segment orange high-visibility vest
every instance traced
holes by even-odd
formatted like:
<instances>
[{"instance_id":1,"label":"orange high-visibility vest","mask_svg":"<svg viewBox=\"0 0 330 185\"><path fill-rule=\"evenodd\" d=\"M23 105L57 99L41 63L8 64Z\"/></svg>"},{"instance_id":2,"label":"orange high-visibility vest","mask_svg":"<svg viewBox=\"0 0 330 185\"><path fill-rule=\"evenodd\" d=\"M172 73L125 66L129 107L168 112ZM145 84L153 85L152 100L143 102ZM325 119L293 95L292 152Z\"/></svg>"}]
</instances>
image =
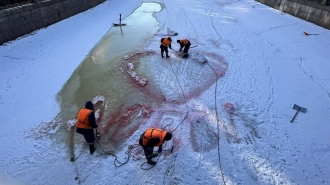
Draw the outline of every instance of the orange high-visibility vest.
<instances>
[{"instance_id":1,"label":"orange high-visibility vest","mask_svg":"<svg viewBox=\"0 0 330 185\"><path fill-rule=\"evenodd\" d=\"M148 141L154 137L157 137L161 140L154 146L160 146L163 142L165 136L167 132L168 131L164 131L158 128L148 128L145 132L143 138L143 145L146 145Z\"/></svg>"},{"instance_id":2,"label":"orange high-visibility vest","mask_svg":"<svg viewBox=\"0 0 330 185\"><path fill-rule=\"evenodd\" d=\"M168 38L164 38L162 42L161 41L161 45L166 46L164 47L168 47L171 43L171 42Z\"/></svg>"},{"instance_id":3,"label":"orange high-visibility vest","mask_svg":"<svg viewBox=\"0 0 330 185\"><path fill-rule=\"evenodd\" d=\"M88 116L92 111L93 113L93 111L89 109L84 108L80 110L78 114L78 120L76 124L77 127L80 128L88 129L92 129L92 126L89 125L89 121Z\"/></svg>"},{"instance_id":4,"label":"orange high-visibility vest","mask_svg":"<svg viewBox=\"0 0 330 185\"><path fill-rule=\"evenodd\" d=\"M185 45L188 44L189 41L187 39L183 39L179 41Z\"/></svg>"}]
</instances>

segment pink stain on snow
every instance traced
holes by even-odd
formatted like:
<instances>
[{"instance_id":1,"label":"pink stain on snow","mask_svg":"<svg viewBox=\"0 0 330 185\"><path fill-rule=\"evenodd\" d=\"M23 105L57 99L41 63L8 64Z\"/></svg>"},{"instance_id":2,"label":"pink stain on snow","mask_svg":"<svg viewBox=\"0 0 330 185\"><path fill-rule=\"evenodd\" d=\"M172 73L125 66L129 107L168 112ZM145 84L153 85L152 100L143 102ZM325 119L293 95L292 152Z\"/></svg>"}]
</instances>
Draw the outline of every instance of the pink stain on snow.
<instances>
[{"instance_id":1,"label":"pink stain on snow","mask_svg":"<svg viewBox=\"0 0 330 185\"><path fill-rule=\"evenodd\" d=\"M218 138L218 134L216 132L216 124L207 119L207 113L202 111L193 111L195 112L189 114L186 119L185 122L189 122L190 124L190 142L194 151L204 153L202 152L207 152L217 147Z\"/></svg>"},{"instance_id":2,"label":"pink stain on snow","mask_svg":"<svg viewBox=\"0 0 330 185\"><path fill-rule=\"evenodd\" d=\"M147 105L137 104L127 107L126 108L123 103L122 105L109 115L108 115L103 119L106 124L102 126L101 135L101 142L107 145L111 145L112 148L117 149L139 128L141 124L145 123L145 121L149 118L153 111L151 106Z\"/></svg>"},{"instance_id":3,"label":"pink stain on snow","mask_svg":"<svg viewBox=\"0 0 330 185\"><path fill-rule=\"evenodd\" d=\"M229 113L231 113L235 112L235 109L234 105L228 102L227 102L223 104L224 109Z\"/></svg>"},{"instance_id":4,"label":"pink stain on snow","mask_svg":"<svg viewBox=\"0 0 330 185\"><path fill-rule=\"evenodd\" d=\"M184 89L185 93L186 100L181 96L174 97L170 98L163 94L147 84L148 80L139 77L139 74L133 73L131 69L132 69L132 65L128 65L124 63L122 65L127 65L128 71L126 75L130 78L128 78L130 83L131 83L139 90L156 101L161 102L165 102L177 104L181 104L195 97L197 97L215 83L222 77L224 76L228 68L228 64L226 63L224 58L217 54L204 52L204 54L208 60L208 64L201 64L204 65L208 65L210 69L206 69L212 71L210 75L204 76L199 86L193 89L188 89L190 90ZM137 60L144 57L149 56L156 55L155 51L145 51L147 52L140 53L131 57L127 61L132 64ZM192 58L190 62L195 62ZM161 56L156 56L159 57ZM196 82L191 82L194 83Z\"/></svg>"},{"instance_id":5,"label":"pink stain on snow","mask_svg":"<svg viewBox=\"0 0 330 185\"><path fill-rule=\"evenodd\" d=\"M104 100L95 100L95 109L98 113L97 120L98 123L103 123L103 125L99 125L98 131L101 132L100 142L105 148L109 147L116 150L120 148L124 142L136 132L140 125L146 122L154 111L150 105L137 104L129 106L129 102L125 102L114 110L109 111L104 104ZM205 76L198 88L191 89L187 92L184 88L186 100L181 96L170 99L163 94L160 94L149 86L146 79L143 84L138 79L139 74L134 73L134 66L128 64L142 57L155 55L157 53L148 51L133 56L121 64L123 69L126 67L129 71L124 74L132 85L137 89L155 101L169 103L173 106L181 104L190 99L197 97L215 83L226 73L228 66L224 59L220 56L216 54L210 53L205 54L210 62L202 65L210 65L212 74ZM215 146L216 133L214 133L213 128L208 126L210 124L208 120L204 118L200 113L196 113L195 116L191 115L187 118L192 125L191 126L190 134L192 138L192 144L195 151L201 151L201 141L203 144L203 150L209 150ZM180 111L169 108L165 110L161 110L159 120L166 114L177 116L182 116L187 112L180 110ZM165 147L170 150L173 145L173 152L178 151L180 144L180 137L174 136L171 142L172 146ZM233 105L229 103L227 103L224 108L229 111L234 111L235 109ZM175 122L166 129L169 130L176 128L180 124ZM199 129L204 130L206 135L200 135ZM160 121L158 126L165 126ZM171 154L167 152L164 157ZM202 141L196 138L203 138Z\"/></svg>"}]
</instances>

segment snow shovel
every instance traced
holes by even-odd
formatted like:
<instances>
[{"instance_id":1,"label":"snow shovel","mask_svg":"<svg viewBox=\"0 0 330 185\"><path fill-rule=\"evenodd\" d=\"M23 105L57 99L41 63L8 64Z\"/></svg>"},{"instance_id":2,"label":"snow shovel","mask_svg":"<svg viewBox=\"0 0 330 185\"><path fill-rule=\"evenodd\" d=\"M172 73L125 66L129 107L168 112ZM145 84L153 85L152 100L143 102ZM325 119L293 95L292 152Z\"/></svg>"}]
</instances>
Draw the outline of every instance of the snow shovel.
<instances>
[{"instance_id":1,"label":"snow shovel","mask_svg":"<svg viewBox=\"0 0 330 185\"><path fill-rule=\"evenodd\" d=\"M304 114L306 112L306 108L301 107L295 104L293 105L293 109L297 110L294 116L291 120L290 122L292 123L299 111L303 112Z\"/></svg>"},{"instance_id":2,"label":"snow shovel","mask_svg":"<svg viewBox=\"0 0 330 185\"><path fill-rule=\"evenodd\" d=\"M178 51L175 50L171 48L169 48L177 53Z\"/></svg>"}]
</instances>

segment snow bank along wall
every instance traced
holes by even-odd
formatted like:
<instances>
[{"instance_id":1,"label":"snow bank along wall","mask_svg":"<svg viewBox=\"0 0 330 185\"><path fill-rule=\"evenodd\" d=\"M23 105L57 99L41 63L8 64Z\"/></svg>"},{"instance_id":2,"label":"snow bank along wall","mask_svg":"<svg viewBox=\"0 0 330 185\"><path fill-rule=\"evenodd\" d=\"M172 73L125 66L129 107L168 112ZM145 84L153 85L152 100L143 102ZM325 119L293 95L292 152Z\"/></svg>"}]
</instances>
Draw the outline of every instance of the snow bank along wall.
<instances>
[{"instance_id":1,"label":"snow bank along wall","mask_svg":"<svg viewBox=\"0 0 330 185\"><path fill-rule=\"evenodd\" d=\"M106 0L35 0L34 3L30 3L6 9L0 11L0 45L6 42L17 38L38 29L43 28L86 10L95 6L105 1Z\"/></svg>"},{"instance_id":2,"label":"snow bank along wall","mask_svg":"<svg viewBox=\"0 0 330 185\"><path fill-rule=\"evenodd\" d=\"M257 1L276 9L277 9L285 13L287 13L318 25L327 29L330 29L330 0L318 0L318 2L315 2L307 0L255 0Z\"/></svg>"}]
</instances>

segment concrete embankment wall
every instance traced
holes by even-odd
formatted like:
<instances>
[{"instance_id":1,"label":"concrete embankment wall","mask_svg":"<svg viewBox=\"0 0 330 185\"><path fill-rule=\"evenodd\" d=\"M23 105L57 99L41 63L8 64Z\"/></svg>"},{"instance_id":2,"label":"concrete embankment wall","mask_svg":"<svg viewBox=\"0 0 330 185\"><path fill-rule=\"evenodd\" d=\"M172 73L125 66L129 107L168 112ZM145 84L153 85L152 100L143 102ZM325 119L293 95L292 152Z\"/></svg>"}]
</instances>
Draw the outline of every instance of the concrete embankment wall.
<instances>
[{"instance_id":1,"label":"concrete embankment wall","mask_svg":"<svg viewBox=\"0 0 330 185\"><path fill-rule=\"evenodd\" d=\"M26 34L28 34L38 29L43 28L67 18L89 9L96 6L105 1L106 0L41 0L35 0L34 3L28 3L23 5L5 9L0 11L0 46L4 43L15 39Z\"/></svg>"},{"instance_id":2,"label":"concrete embankment wall","mask_svg":"<svg viewBox=\"0 0 330 185\"><path fill-rule=\"evenodd\" d=\"M311 1L305 0L255 0L257 1L273 8L289 14L320 26L326 28L326 29L330 29L330 8L328 0L323 0L323 1L319 3Z\"/></svg>"},{"instance_id":3,"label":"concrete embankment wall","mask_svg":"<svg viewBox=\"0 0 330 185\"><path fill-rule=\"evenodd\" d=\"M0 11L0 45L8 41L13 40L19 37L32 32L38 29L46 27L57 22L84 11L106 1L107 0L33 0L34 3L30 3L6 9ZM330 11L329 0L322 0L321 4L306 0L255 0L273 8L300 18L325 28L330 29Z\"/></svg>"}]
</instances>

